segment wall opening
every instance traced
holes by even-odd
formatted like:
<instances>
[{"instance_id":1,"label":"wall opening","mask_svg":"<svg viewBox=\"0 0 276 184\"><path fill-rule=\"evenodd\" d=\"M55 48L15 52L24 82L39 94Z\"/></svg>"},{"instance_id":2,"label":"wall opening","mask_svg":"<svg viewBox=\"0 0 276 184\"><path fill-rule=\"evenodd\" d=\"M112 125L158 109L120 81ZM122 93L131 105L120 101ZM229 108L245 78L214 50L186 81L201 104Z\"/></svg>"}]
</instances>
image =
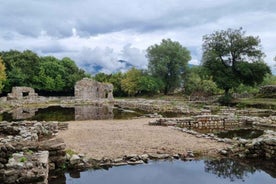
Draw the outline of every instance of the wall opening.
<instances>
[{"instance_id":1,"label":"wall opening","mask_svg":"<svg viewBox=\"0 0 276 184\"><path fill-rule=\"evenodd\" d=\"M29 92L22 92L22 96L24 97L29 96Z\"/></svg>"}]
</instances>

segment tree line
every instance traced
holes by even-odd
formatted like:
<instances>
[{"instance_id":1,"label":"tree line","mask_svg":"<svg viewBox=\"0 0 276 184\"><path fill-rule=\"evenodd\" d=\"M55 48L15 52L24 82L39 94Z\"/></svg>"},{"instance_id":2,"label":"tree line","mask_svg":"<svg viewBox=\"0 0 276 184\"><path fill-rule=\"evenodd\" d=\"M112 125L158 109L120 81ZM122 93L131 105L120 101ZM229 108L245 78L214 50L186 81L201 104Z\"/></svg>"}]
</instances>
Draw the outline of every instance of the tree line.
<instances>
[{"instance_id":1,"label":"tree line","mask_svg":"<svg viewBox=\"0 0 276 184\"><path fill-rule=\"evenodd\" d=\"M63 58L61 60L51 56L40 57L35 53L29 50L27 50L22 52L14 50L4 52L0 52L1 61L0 62L0 81L0 90L2 89L3 94L10 92L13 86L26 86L34 88L38 93L46 95L69 95L73 93L74 87L75 82L85 77L86 76L85 71L77 67L74 61L67 57ZM3 80L1 80L2 75Z\"/></svg>"},{"instance_id":2,"label":"tree line","mask_svg":"<svg viewBox=\"0 0 276 184\"><path fill-rule=\"evenodd\" d=\"M168 39L164 39L161 43L150 46L147 50L147 57L149 62L147 70L140 70L133 68L124 74L119 73L108 75L100 73L95 76L95 79L102 82L110 82L114 84L115 88L115 93L122 96L126 95L133 96L143 94L150 94L163 93L166 95L181 90L188 95L194 95L205 96L217 94L224 94L223 98L231 98L231 92L256 92L259 85L268 84L276 84L276 78L271 74L271 70L264 61L264 54L261 49L260 41L259 37L249 36L240 28L238 29L230 29L218 31L203 36L203 45L202 43L203 54L200 66L189 67L188 62L191 58L190 53L187 48L183 47L179 42Z\"/></svg>"},{"instance_id":3,"label":"tree line","mask_svg":"<svg viewBox=\"0 0 276 184\"><path fill-rule=\"evenodd\" d=\"M226 97L233 92L247 91L249 90L254 91L257 86L265 83L274 84L276 81L270 69L264 61L264 54L261 49L260 41L259 37L249 36L241 29L230 29L218 31L203 36L203 42L202 46L203 54L200 66L188 66L191 56L189 50L178 42L170 39L163 39L161 43L152 45L148 47L146 56L148 60L148 68L144 70L133 68L124 73L120 72L109 74L99 73L92 77L99 82L108 82L114 84L114 96L125 96L152 95L162 93L166 95L181 91L188 95L211 95L220 93L224 93ZM90 77L90 75L77 67L74 61L69 58L58 59L50 56L41 57L29 50L22 52L12 50L7 52L0 52L0 89L5 93L9 92L12 86L29 86L41 92L50 93L57 93L68 94L72 93L75 82L84 77Z\"/></svg>"}]
</instances>

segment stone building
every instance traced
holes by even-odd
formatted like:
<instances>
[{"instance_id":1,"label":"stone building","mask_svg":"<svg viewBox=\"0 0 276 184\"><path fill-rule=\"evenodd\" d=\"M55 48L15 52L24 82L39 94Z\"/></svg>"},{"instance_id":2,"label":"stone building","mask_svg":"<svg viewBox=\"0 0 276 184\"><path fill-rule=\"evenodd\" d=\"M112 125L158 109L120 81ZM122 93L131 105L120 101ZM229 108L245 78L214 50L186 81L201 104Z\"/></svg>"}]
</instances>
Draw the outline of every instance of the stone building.
<instances>
[{"instance_id":1,"label":"stone building","mask_svg":"<svg viewBox=\"0 0 276 184\"><path fill-rule=\"evenodd\" d=\"M10 100L19 100L23 99L32 100L36 100L38 96L38 95L33 88L27 87L13 87L11 93L8 93L7 99Z\"/></svg>"},{"instance_id":2,"label":"stone building","mask_svg":"<svg viewBox=\"0 0 276 184\"><path fill-rule=\"evenodd\" d=\"M76 83L75 88L74 94L76 99L87 100L106 99L112 100L113 98L113 86L112 84L102 83L92 80L94 79L84 78Z\"/></svg>"}]
</instances>

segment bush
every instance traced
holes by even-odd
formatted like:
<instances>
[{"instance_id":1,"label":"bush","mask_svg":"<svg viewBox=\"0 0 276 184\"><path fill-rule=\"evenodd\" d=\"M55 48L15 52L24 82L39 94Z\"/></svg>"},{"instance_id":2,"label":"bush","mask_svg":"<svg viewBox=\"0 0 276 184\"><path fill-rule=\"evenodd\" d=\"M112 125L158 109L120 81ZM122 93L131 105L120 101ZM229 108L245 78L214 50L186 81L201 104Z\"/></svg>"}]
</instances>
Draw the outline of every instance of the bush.
<instances>
[{"instance_id":1,"label":"bush","mask_svg":"<svg viewBox=\"0 0 276 184\"><path fill-rule=\"evenodd\" d=\"M218 99L218 102L222 105L227 105L225 106L233 105L234 101L234 99L232 95L230 94L226 94L222 96Z\"/></svg>"}]
</instances>

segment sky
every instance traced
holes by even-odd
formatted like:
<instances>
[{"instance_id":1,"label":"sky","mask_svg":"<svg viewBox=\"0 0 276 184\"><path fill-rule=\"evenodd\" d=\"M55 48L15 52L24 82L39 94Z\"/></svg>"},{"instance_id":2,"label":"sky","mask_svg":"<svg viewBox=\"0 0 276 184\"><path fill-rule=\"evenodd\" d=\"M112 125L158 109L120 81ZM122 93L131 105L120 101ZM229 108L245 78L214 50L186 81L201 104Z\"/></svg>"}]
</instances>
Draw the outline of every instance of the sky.
<instances>
[{"instance_id":1,"label":"sky","mask_svg":"<svg viewBox=\"0 0 276 184\"><path fill-rule=\"evenodd\" d=\"M12 49L21 51L29 49L41 56L51 55L59 58L70 57L76 62L78 66L95 75L95 68L101 72L109 73L126 70L128 64L117 60L123 60L139 68L147 68L148 61L145 55L148 47L155 44L160 44L161 40L169 38L179 42L191 52L192 60L188 63L195 64L200 64L202 53L202 36L218 30L224 30L230 28L236 29L243 27L247 35L260 36L262 49L266 55L265 62L273 68L276 63L272 60L276 55L276 0L270 0L23 0L0 0L0 51L7 51Z\"/></svg>"}]
</instances>

